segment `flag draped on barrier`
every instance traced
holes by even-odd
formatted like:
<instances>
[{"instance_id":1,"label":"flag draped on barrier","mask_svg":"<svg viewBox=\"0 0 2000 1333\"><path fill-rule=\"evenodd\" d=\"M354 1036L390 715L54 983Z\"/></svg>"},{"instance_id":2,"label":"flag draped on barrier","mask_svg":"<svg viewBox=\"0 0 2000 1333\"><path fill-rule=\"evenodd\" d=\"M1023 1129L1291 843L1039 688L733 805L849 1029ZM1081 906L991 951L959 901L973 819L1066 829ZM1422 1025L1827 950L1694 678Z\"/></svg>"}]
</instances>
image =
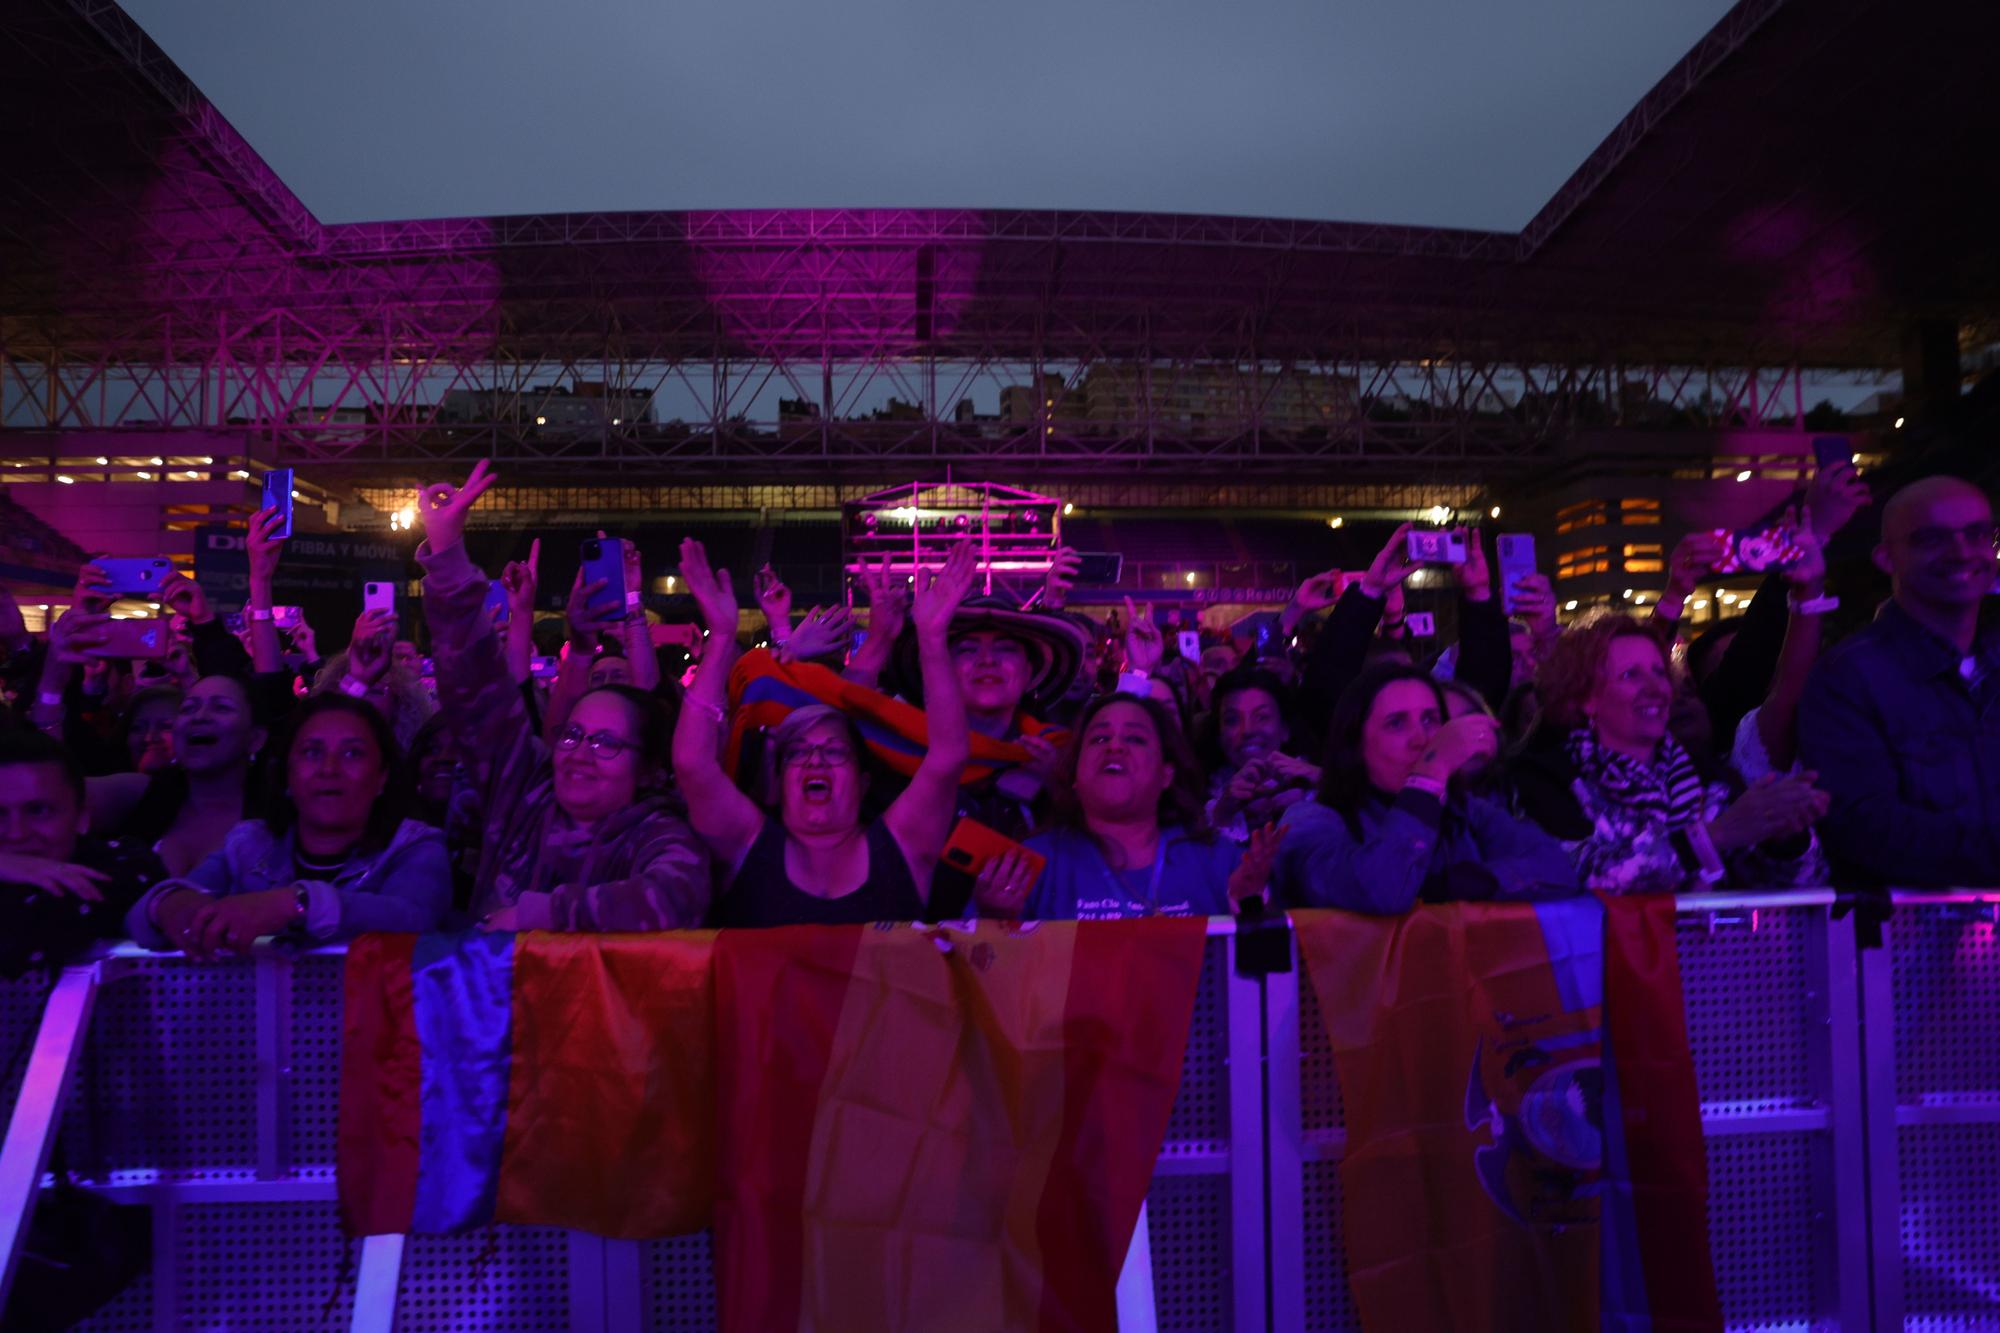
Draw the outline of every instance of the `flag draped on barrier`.
<instances>
[{"instance_id":1,"label":"flag draped on barrier","mask_svg":"<svg viewBox=\"0 0 2000 1333\"><path fill-rule=\"evenodd\" d=\"M754 732L774 728L795 709L814 704L834 705L854 719L874 758L905 778L914 774L928 747L927 719L923 709L847 680L829 669L809 663L781 664L766 650L754 650L741 655L731 673L730 697L734 720L724 754L725 769L736 777L747 739ZM962 785L975 785L1001 770L1029 762L1029 753L1019 744L975 733L971 738L972 752L961 778ZM1065 730L1026 717L1020 718L1022 734L1040 737L1060 746L1068 734Z\"/></svg>"},{"instance_id":2,"label":"flag draped on barrier","mask_svg":"<svg viewBox=\"0 0 2000 1333\"><path fill-rule=\"evenodd\" d=\"M1538 905L1426 906L1397 919L1324 912L1294 913L1301 949L1336 1060L1345 1111L1346 1146L1340 1166L1349 1285L1367 1328L1412 1333L1494 1330L1689 1330L1721 1328L1706 1229L1706 1172L1675 950L1673 900L1663 897L1572 900Z\"/></svg>"},{"instance_id":3,"label":"flag draped on barrier","mask_svg":"<svg viewBox=\"0 0 2000 1333\"><path fill-rule=\"evenodd\" d=\"M356 1233L459 1230L497 1220L639 1238L714 1227L723 1328L1098 1328L1112 1325L1113 1289L1176 1097L1206 936L1202 920L1158 920L954 927L820 927L629 936L366 936L349 948L338 1142L342 1215Z\"/></svg>"}]
</instances>

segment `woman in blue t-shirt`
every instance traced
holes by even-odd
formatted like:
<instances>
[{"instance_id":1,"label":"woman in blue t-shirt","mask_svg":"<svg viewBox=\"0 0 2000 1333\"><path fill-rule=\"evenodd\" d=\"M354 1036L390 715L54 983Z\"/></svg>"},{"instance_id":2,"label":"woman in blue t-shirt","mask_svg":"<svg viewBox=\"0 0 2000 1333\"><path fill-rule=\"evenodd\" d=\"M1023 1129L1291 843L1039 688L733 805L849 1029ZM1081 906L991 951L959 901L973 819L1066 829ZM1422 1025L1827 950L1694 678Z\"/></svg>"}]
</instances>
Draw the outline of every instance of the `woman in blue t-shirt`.
<instances>
[{"instance_id":1,"label":"woman in blue t-shirt","mask_svg":"<svg viewBox=\"0 0 2000 1333\"><path fill-rule=\"evenodd\" d=\"M1212 835L1205 818L1202 775L1188 744L1166 709L1155 700L1120 694L1093 700L1078 720L1057 774L1053 827L1025 843L1046 862L1032 889L1016 857L998 858L981 876L975 898L982 915L1058 919L1109 919L1159 915L1226 915L1245 899L1262 898L1278 842L1275 829L1258 834L1247 849Z\"/></svg>"}]
</instances>

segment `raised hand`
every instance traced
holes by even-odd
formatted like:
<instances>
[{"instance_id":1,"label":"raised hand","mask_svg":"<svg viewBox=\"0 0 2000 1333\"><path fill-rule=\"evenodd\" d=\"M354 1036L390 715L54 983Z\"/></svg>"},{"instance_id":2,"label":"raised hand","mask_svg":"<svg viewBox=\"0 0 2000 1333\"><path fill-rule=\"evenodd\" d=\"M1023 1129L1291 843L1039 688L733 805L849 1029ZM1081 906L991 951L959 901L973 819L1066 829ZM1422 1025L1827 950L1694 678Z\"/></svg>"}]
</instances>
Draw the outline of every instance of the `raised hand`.
<instances>
[{"instance_id":1,"label":"raised hand","mask_svg":"<svg viewBox=\"0 0 2000 1333\"><path fill-rule=\"evenodd\" d=\"M1305 613L1332 607L1338 599L1341 570L1329 570L1307 578L1299 585L1292 598L1292 604Z\"/></svg>"},{"instance_id":2,"label":"raised hand","mask_svg":"<svg viewBox=\"0 0 2000 1333\"><path fill-rule=\"evenodd\" d=\"M755 597L771 628L775 643L781 643L789 636L791 625L792 593L768 563L755 574L753 585Z\"/></svg>"},{"instance_id":3,"label":"raised hand","mask_svg":"<svg viewBox=\"0 0 2000 1333\"><path fill-rule=\"evenodd\" d=\"M208 624L216 618L204 591L198 583L177 571L164 581L160 590L161 600L169 609L186 617L190 625Z\"/></svg>"},{"instance_id":4,"label":"raised hand","mask_svg":"<svg viewBox=\"0 0 2000 1333\"><path fill-rule=\"evenodd\" d=\"M877 565L863 564L861 579L868 598L870 613L868 632L870 638L892 641L899 635L908 617L910 602L909 584L891 574L889 557L883 556Z\"/></svg>"},{"instance_id":5,"label":"raised hand","mask_svg":"<svg viewBox=\"0 0 2000 1333\"><path fill-rule=\"evenodd\" d=\"M538 586L540 539L534 538L526 561L507 562L500 579L507 594L510 619L532 617Z\"/></svg>"},{"instance_id":6,"label":"raised hand","mask_svg":"<svg viewBox=\"0 0 2000 1333\"><path fill-rule=\"evenodd\" d=\"M1783 576L1794 593L1809 599L1818 596L1824 589L1826 570L1825 552L1821 540L1816 534L1809 509L1805 516L1796 523L1794 529L1799 548L1803 553L1800 558L1783 570Z\"/></svg>"},{"instance_id":7,"label":"raised hand","mask_svg":"<svg viewBox=\"0 0 2000 1333\"><path fill-rule=\"evenodd\" d=\"M851 612L844 606L814 607L801 622L785 644L788 660L805 661L844 651L849 642L854 623Z\"/></svg>"},{"instance_id":8,"label":"raised hand","mask_svg":"<svg viewBox=\"0 0 2000 1333\"><path fill-rule=\"evenodd\" d=\"M1057 549L1053 554L1051 567L1045 576L1041 606L1050 610L1063 610L1081 567L1081 556L1073 548L1065 546Z\"/></svg>"},{"instance_id":9,"label":"raised hand","mask_svg":"<svg viewBox=\"0 0 2000 1333\"><path fill-rule=\"evenodd\" d=\"M1413 771L1413 776L1422 776L1438 782L1448 781L1452 775L1469 764L1494 757L1498 753L1499 743L1497 724L1494 719L1482 713L1473 713L1444 723L1436 732Z\"/></svg>"},{"instance_id":10,"label":"raised hand","mask_svg":"<svg viewBox=\"0 0 2000 1333\"><path fill-rule=\"evenodd\" d=\"M72 606L92 612L104 612L109 610L116 598L105 590L109 584L109 576L95 563L87 563L79 567L77 578L72 594Z\"/></svg>"},{"instance_id":11,"label":"raised hand","mask_svg":"<svg viewBox=\"0 0 2000 1333\"><path fill-rule=\"evenodd\" d=\"M395 622L393 613L383 610L365 611L356 621L349 647L348 675L373 689L386 677L392 659Z\"/></svg>"},{"instance_id":12,"label":"raised hand","mask_svg":"<svg viewBox=\"0 0 2000 1333\"><path fill-rule=\"evenodd\" d=\"M1727 552L1726 539L1711 531L1691 532L1677 543L1670 557L1667 586L1661 601L1685 601L1704 578L1708 577L1723 560Z\"/></svg>"},{"instance_id":13,"label":"raised hand","mask_svg":"<svg viewBox=\"0 0 2000 1333\"><path fill-rule=\"evenodd\" d=\"M1818 471L1807 489L1806 508L1813 532L1823 541L1830 539L1873 499L1850 460L1844 460Z\"/></svg>"},{"instance_id":14,"label":"raised hand","mask_svg":"<svg viewBox=\"0 0 2000 1333\"><path fill-rule=\"evenodd\" d=\"M1537 641L1555 638L1560 632L1556 610L1556 601L1550 579L1547 575L1538 572L1526 575L1516 580L1513 588L1515 599L1515 613L1530 624Z\"/></svg>"},{"instance_id":15,"label":"raised hand","mask_svg":"<svg viewBox=\"0 0 2000 1333\"><path fill-rule=\"evenodd\" d=\"M462 543L465 525L471 509L497 479L491 472L487 460L480 459L462 486L454 487L448 483L434 483L421 488L418 497L417 510L425 526L428 543L434 553Z\"/></svg>"},{"instance_id":16,"label":"raised hand","mask_svg":"<svg viewBox=\"0 0 2000 1333\"><path fill-rule=\"evenodd\" d=\"M919 589L914 599L910 615L919 639L942 643L947 635L953 614L969 592L977 572L977 550L967 541L954 546L940 571L927 577L920 575Z\"/></svg>"},{"instance_id":17,"label":"raised hand","mask_svg":"<svg viewBox=\"0 0 2000 1333\"><path fill-rule=\"evenodd\" d=\"M1492 577L1486 552L1483 533L1477 528L1470 528L1466 534L1467 559L1459 574L1461 588L1467 601L1481 603L1490 600L1492 591Z\"/></svg>"},{"instance_id":18,"label":"raised hand","mask_svg":"<svg viewBox=\"0 0 2000 1333\"><path fill-rule=\"evenodd\" d=\"M283 523L283 515L277 509L265 508L252 515L247 525L246 542L253 605L257 605L256 595L261 589L267 596L283 551L284 539L275 535Z\"/></svg>"},{"instance_id":19,"label":"raised hand","mask_svg":"<svg viewBox=\"0 0 2000 1333\"><path fill-rule=\"evenodd\" d=\"M94 660L88 650L102 645L107 637L104 627L111 621L108 612L86 610L81 602L56 620L50 631L50 656L56 660L72 666L86 664Z\"/></svg>"},{"instance_id":20,"label":"raised hand","mask_svg":"<svg viewBox=\"0 0 2000 1333\"><path fill-rule=\"evenodd\" d=\"M1124 599L1127 627L1125 636L1127 665L1128 671L1149 673L1157 669L1164 659L1164 634L1154 622L1151 603L1135 605L1129 596Z\"/></svg>"},{"instance_id":21,"label":"raised hand","mask_svg":"<svg viewBox=\"0 0 2000 1333\"><path fill-rule=\"evenodd\" d=\"M1400 588L1405 579L1420 566L1409 558L1407 539L1413 526L1407 522L1398 526L1389 540L1373 559L1361 578L1361 588L1366 595L1377 600L1385 598L1391 589Z\"/></svg>"},{"instance_id":22,"label":"raised hand","mask_svg":"<svg viewBox=\"0 0 2000 1333\"><path fill-rule=\"evenodd\" d=\"M733 642L738 626L738 603L729 572L725 570L712 570L704 547L699 541L688 537L680 546L681 577L702 614L705 625L711 636L724 638Z\"/></svg>"}]
</instances>

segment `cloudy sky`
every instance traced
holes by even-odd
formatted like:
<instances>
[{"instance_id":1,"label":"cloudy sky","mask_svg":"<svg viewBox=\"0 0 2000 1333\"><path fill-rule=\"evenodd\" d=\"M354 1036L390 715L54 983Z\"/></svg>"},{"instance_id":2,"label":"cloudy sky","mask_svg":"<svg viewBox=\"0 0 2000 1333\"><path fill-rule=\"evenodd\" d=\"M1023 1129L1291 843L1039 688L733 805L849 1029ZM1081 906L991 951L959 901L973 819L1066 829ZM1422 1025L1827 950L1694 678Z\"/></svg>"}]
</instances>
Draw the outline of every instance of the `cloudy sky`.
<instances>
[{"instance_id":1,"label":"cloudy sky","mask_svg":"<svg viewBox=\"0 0 2000 1333\"><path fill-rule=\"evenodd\" d=\"M955 0L342 0L337 5L234 0L122 0L125 6L324 221L544 212L752 207L977 207L1170 211L1518 230L1641 96L1728 10L1725 0L1024 0L1000 6Z\"/></svg>"}]
</instances>

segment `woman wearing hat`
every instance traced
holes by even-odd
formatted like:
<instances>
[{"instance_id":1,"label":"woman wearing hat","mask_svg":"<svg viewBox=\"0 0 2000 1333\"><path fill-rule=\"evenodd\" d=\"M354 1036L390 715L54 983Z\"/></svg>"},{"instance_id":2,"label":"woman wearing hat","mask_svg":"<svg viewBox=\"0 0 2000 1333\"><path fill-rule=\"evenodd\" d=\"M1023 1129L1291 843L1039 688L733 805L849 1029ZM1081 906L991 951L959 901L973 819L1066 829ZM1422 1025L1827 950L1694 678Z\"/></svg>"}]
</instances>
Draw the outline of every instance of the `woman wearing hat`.
<instances>
[{"instance_id":1,"label":"woman wearing hat","mask_svg":"<svg viewBox=\"0 0 2000 1333\"><path fill-rule=\"evenodd\" d=\"M1036 715L1063 697L1077 673L1086 646L1081 631L1065 617L1021 610L1000 596L984 596L963 601L951 620L947 641L964 717L970 732L1021 748L1027 762L994 768L987 776L958 787L955 815L982 823L1015 840L1025 839L1045 821L1047 784L1056 767L1066 733L1039 721ZM941 865L932 890L932 919L950 919L965 913L974 887L970 875ZM918 667L918 641L907 634L897 644L896 665L903 692L936 718L938 700L928 699Z\"/></svg>"}]
</instances>

